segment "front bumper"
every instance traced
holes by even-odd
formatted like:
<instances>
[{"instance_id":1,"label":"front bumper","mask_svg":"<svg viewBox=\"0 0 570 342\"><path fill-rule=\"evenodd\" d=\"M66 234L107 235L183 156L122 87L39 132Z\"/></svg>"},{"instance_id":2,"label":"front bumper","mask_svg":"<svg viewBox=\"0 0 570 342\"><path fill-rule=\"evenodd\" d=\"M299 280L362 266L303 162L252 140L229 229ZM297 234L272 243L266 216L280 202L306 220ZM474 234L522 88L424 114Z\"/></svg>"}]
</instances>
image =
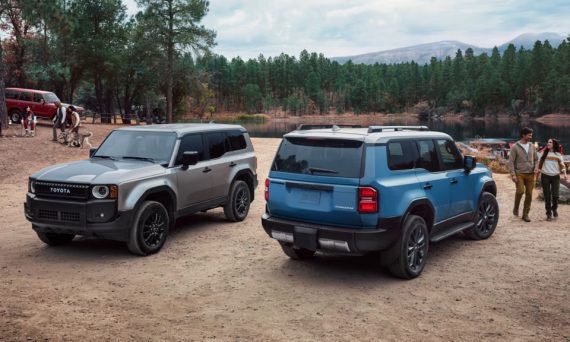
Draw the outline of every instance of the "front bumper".
<instances>
[{"instance_id":1,"label":"front bumper","mask_svg":"<svg viewBox=\"0 0 570 342\"><path fill-rule=\"evenodd\" d=\"M262 217L262 224L264 229L269 236L283 243L291 245L297 248L302 248L317 251L324 251L354 254L363 254L368 252L385 250L389 248L396 242L400 235L399 222L399 218L388 220L383 223L378 223L381 228L369 229L351 229L328 226L309 224L302 222L282 219L273 217L266 213Z\"/></svg>"},{"instance_id":2,"label":"front bumper","mask_svg":"<svg viewBox=\"0 0 570 342\"><path fill-rule=\"evenodd\" d=\"M133 211L118 212L116 208L116 201L112 200L96 200L84 202L71 201L67 200L39 198L33 194L28 193L24 207L26 219L32 223L32 227L36 232L72 234L87 236L93 236L120 241L127 241L133 215Z\"/></svg>"}]
</instances>

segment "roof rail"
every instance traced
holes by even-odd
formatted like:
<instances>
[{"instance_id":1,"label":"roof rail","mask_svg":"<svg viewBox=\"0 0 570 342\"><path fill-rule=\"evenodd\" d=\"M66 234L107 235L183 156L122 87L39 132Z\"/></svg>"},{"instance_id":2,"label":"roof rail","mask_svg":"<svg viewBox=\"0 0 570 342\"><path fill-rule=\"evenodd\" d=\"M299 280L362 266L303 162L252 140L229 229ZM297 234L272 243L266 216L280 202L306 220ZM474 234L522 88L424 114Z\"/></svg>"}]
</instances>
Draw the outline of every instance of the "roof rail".
<instances>
[{"instance_id":1,"label":"roof rail","mask_svg":"<svg viewBox=\"0 0 570 342\"><path fill-rule=\"evenodd\" d=\"M333 128L333 126L337 126L339 128L362 128L362 126L358 124L350 125L352 124L301 124L297 127L297 130L305 130L318 129L322 129Z\"/></svg>"},{"instance_id":2,"label":"roof rail","mask_svg":"<svg viewBox=\"0 0 570 342\"><path fill-rule=\"evenodd\" d=\"M425 126L369 126L368 131L368 133L382 132L383 130L402 131L406 130L423 131L430 131L429 127Z\"/></svg>"}]
</instances>

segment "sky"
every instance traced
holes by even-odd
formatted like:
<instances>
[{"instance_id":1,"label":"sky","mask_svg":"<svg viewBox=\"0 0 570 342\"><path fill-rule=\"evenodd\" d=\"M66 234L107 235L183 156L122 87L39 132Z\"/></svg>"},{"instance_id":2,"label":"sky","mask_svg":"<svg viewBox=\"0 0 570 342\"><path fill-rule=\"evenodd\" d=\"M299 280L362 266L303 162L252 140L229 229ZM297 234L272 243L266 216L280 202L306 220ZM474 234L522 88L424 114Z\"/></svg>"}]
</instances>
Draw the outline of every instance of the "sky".
<instances>
[{"instance_id":1,"label":"sky","mask_svg":"<svg viewBox=\"0 0 570 342\"><path fill-rule=\"evenodd\" d=\"M297 0L210 0L210 10L202 22L204 26L217 32L216 46L211 50L230 59L239 56L243 59L256 58L262 53L266 58L284 53L298 57L301 51L322 53L327 57L349 56L445 40L455 40L485 48L501 45L523 33L555 32L567 37L570 33L570 0L433 0L429 1L411 0ZM135 0L124 0L130 14L136 13L137 7Z\"/></svg>"}]
</instances>

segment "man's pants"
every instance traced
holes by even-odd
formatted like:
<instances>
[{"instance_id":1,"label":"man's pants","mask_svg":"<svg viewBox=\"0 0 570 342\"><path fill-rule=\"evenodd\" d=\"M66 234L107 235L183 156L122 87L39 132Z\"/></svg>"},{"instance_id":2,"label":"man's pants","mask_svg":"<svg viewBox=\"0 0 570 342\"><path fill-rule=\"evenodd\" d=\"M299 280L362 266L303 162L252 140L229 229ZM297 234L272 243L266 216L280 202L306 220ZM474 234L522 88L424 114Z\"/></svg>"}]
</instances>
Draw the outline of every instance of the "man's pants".
<instances>
[{"instance_id":1,"label":"man's pants","mask_svg":"<svg viewBox=\"0 0 570 342\"><path fill-rule=\"evenodd\" d=\"M57 131L56 133L57 128L60 128L60 130L63 134L64 131L65 133L64 124L56 123L54 123L53 128L53 141L57 141Z\"/></svg>"},{"instance_id":2,"label":"man's pants","mask_svg":"<svg viewBox=\"0 0 570 342\"><path fill-rule=\"evenodd\" d=\"M528 217L530 210L531 205L533 188L534 188L535 178L534 173L517 173L516 176L517 180L516 185L515 204L514 207L515 211L518 211L523 194L525 195L525 198L523 210L523 217Z\"/></svg>"},{"instance_id":3,"label":"man's pants","mask_svg":"<svg viewBox=\"0 0 570 342\"><path fill-rule=\"evenodd\" d=\"M560 175L550 176L543 174L541 176L541 182L542 184L545 203L546 215L551 216L553 211L557 211L559 194L560 180Z\"/></svg>"}]
</instances>

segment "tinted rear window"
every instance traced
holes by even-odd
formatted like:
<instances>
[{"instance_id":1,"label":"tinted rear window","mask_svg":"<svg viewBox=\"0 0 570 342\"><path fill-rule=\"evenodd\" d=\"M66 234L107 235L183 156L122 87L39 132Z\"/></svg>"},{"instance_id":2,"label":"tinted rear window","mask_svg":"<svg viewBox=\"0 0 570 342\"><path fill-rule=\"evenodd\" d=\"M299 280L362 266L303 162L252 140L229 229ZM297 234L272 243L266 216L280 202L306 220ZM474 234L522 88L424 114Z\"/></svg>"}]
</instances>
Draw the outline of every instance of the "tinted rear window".
<instances>
[{"instance_id":1,"label":"tinted rear window","mask_svg":"<svg viewBox=\"0 0 570 342\"><path fill-rule=\"evenodd\" d=\"M363 143L360 141L336 139L287 138L283 140L272 166L272 171L319 175L324 176L356 178L360 177Z\"/></svg>"},{"instance_id":2,"label":"tinted rear window","mask_svg":"<svg viewBox=\"0 0 570 342\"><path fill-rule=\"evenodd\" d=\"M230 148L231 151L245 149L247 146L245 138L243 133L239 131L228 131L230 132L226 132L226 136L227 144Z\"/></svg>"},{"instance_id":3,"label":"tinted rear window","mask_svg":"<svg viewBox=\"0 0 570 342\"><path fill-rule=\"evenodd\" d=\"M391 170L402 170L413 169L415 165L416 156L414 143L410 141L397 141L388 143L388 165Z\"/></svg>"},{"instance_id":4,"label":"tinted rear window","mask_svg":"<svg viewBox=\"0 0 570 342\"><path fill-rule=\"evenodd\" d=\"M15 91L11 90L7 90L6 89L5 94L6 99L17 99L18 97L18 93Z\"/></svg>"}]
</instances>

